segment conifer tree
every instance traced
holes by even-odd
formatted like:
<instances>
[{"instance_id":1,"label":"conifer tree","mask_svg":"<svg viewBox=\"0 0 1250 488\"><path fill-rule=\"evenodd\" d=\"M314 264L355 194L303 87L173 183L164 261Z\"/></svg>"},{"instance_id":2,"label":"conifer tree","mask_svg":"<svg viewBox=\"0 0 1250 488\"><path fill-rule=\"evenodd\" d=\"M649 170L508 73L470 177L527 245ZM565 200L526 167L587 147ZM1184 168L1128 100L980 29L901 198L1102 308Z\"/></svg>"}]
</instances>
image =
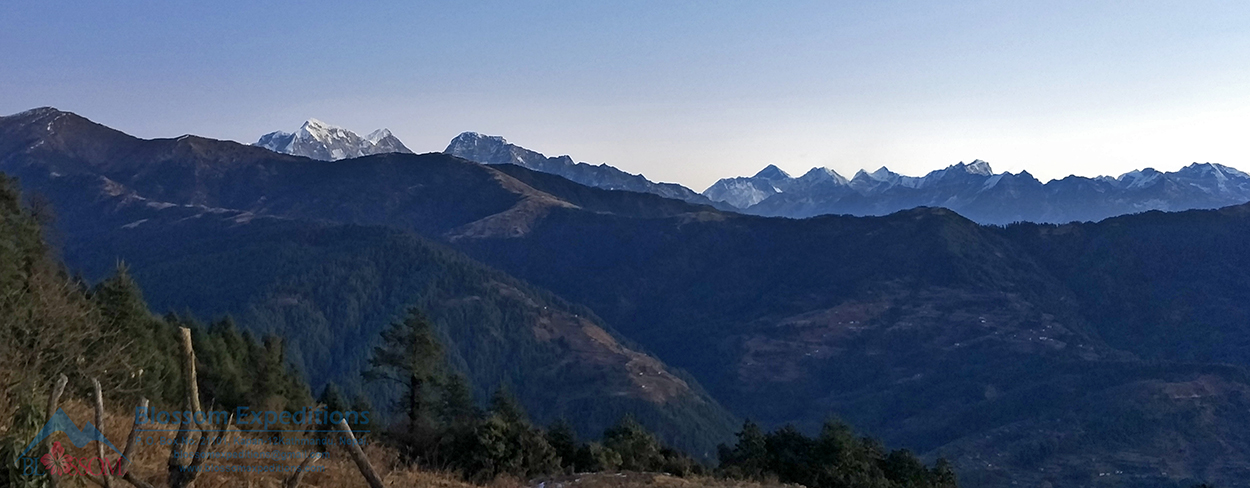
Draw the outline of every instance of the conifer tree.
<instances>
[{"instance_id":1,"label":"conifer tree","mask_svg":"<svg viewBox=\"0 0 1250 488\"><path fill-rule=\"evenodd\" d=\"M328 411L344 411L348 409L348 405L346 400L343 396L336 383L329 381L323 389L317 400L318 404L325 406Z\"/></svg>"},{"instance_id":2,"label":"conifer tree","mask_svg":"<svg viewBox=\"0 0 1250 488\"><path fill-rule=\"evenodd\" d=\"M603 446L621 455L621 469L637 471L647 471L656 469L664 462L661 452L662 447L655 435L636 421L632 415L626 415L615 425L604 432L603 439Z\"/></svg>"},{"instance_id":3,"label":"conifer tree","mask_svg":"<svg viewBox=\"0 0 1250 488\"><path fill-rule=\"evenodd\" d=\"M350 406L350 410L358 412L368 412L372 414L374 409L371 402L369 400L363 393L358 393L354 396Z\"/></svg>"},{"instance_id":4,"label":"conifer tree","mask_svg":"<svg viewBox=\"0 0 1250 488\"><path fill-rule=\"evenodd\" d=\"M87 351L89 361L97 361L106 357L123 358L127 363L125 374L134 378L109 378L111 384L122 384L132 379L139 383L139 388L148 398L175 400L181 390L176 353L177 347L173 330L162 320L150 312L139 286L130 275L129 266L124 262L118 261L113 275L91 288L90 298L99 311L103 335L101 341Z\"/></svg>"},{"instance_id":5,"label":"conifer tree","mask_svg":"<svg viewBox=\"0 0 1250 488\"><path fill-rule=\"evenodd\" d=\"M281 338L275 335L266 335L263 340L263 345L255 350L257 355L252 358L256 376L253 399L254 404L272 410L282 410L291 406L287 404L287 397L290 392L287 369Z\"/></svg>"},{"instance_id":6,"label":"conifer tree","mask_svg":"<svg viewBox=\"0 0 1250 488\"><path fill-rule=\"evenodd\" d=\"M480 449L491 458L486 461L495 471L492 476L507 473L522 477L530 477L559 471L560 465L558 455L547 442L542 432L531 424L523 407L501 386L492 396L488 417L479 428L478 436Z\"/></svg>"},{"instance_id":7,"label":"conifer tree","mask_svg":"<svg viewBox=\"0 0 1250 488\"><path fill-rule=\"evenodd\" d=\"M723 449L720 456L722 465L726 470L732 470L731 476L760 480L764 478L764 474L767 469L768 455L767 443L765 435L758 425L751 421L746 420L741 431L737 433L738 441L732 449Z\"/></svg>"},{"instance_id":8,"label":"conifer tree","mask_svg":"<svg viewBox=\"0 0 1250 488\"><path fill-rule=\"evenodd\" d=\"M207 398L231 411L240 406L247 406L252 398L253 376L257 371L248 363L249 346L239 333L232 318L228 317L213 323L204 334L193 320L173 318L179 322L169 322L174 326L186 326L192 329L197 351L197 360L204 365L200 369L201 392Z\"/></svg>"},{"instance_id":9,"label":"conifer tree","mask_svg":"<svg viewBox=\"0 0 1250 488\"><path fill-rule=\"evenodd\" d=\"M441 361L442 349L429 321L421 311L411 307L403 320L392 323L381 335L381 345L375 347L367 369L363 375L367 382L383 382L400 389L400 397L397 402L398 410L403 411L408 420L406 454L414 460L419 451L431 448L430 444L438 442L424 418L430 406L425 402L430 384L436 377Z\"/></svg>"},{"instance_id":10,"label":"conifer tree","mask_svg":"<svg viewBox=\"0 0 1250 488\"><path fill-rule=\"evenodd\" d=\"M403 390L402 407L412 425L418 424L425 407L423 400L427 383L434 377L441 360L441 347L426 316L419 309L411 308L403 320L392 324L382 332L382 344L374 348L373 355L369 362L369 368L364 374L366 381L384 381L400 386Z\"/></svg>"},{"instance_id":11,"label":"conifer tree","mask_svg":"<svg viewBox=\"0 0 1250 488\"><path fill-rule=\"evenodd\" d=\"M528 423L528 417L523 408L516 399L516 398L509 393L506 387L501 386L493 393L490 403L490 413L500 417L509 423L515 424Z\"/></svg>"},{"instance_id":12,"label":"conifer tree","mask_svg":"<svg viewBox=\"0 0 1250 488\"><path fill-rule=\"evenodd\" d=\"M439 401L437 412L439 420L445 426L470 423L480 417L481 413L474 403L467 379L461 374L454 374L447 377L440 386Z\"/></svg>"},{"instance_id":13,"label":"conifer tree","mask_svg":"<svg viewBox=\"0 0 1250 488\"><path fill-rule=\"evenodd\" d=\"M946 458L939 458L935 463L931 471L931 483L934 488L957 488L957 481L953 466Z\"/></svg>"},{"instance_id":14,"label":"conifer tree","mask_svg":"<svg viewBox=\"0 0 1250 488\"><path fill-rule=\"evenodd\" d=\"M577 455L579 446L576 432L567 420L560 418L550 425L545 435L546 440L560 460L561 465L566 472L572 472L576 469Z\"/></svg>"}]
</instances>

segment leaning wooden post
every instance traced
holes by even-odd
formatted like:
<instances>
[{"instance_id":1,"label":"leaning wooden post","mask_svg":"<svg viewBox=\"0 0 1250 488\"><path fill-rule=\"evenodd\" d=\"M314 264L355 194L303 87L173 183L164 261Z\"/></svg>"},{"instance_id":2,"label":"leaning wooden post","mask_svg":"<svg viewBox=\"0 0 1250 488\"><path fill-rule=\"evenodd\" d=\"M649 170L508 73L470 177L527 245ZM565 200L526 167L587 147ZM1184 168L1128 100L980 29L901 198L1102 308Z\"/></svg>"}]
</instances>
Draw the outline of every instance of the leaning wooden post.
<instances>
[{"instance_id":1,"label":"leaning wooden post","mask_svg":"<svg viewBox=\"0 0 1250 488\"><path fill-rule=\"evenodd\" d=\"M101 385L97 378L91 378L94 392L94 404L96 428L102 435L105 430L104 419L104 409ZM97 439L96 442L98 461L101 467L101 477L105 488L113 488L109 474L109 464L105 457L104 444L102 440Z\"/></svg>"},{"instance_id":2,"label":"leaning wooden post","mask_svg":"<svg viewBox=\"0 0 1250 488\"><path fill-rule=\"evenodd\" d=\"M370 463L362 450L345 418L337 424L337 428L346 436L346 442L348 445L348 451L360 471L371 488L384 488L383 483Z\"/></svg>"},{"instance_id":3,"label":"leaning wooden post","mask_svg":"<svg viewBox=\"0 0 1250 488\"><path fill-rule=\"evenodd\" d=\"M169 486L173 488L183 488L191 484L198 475L198 471L203 462L210 440L207 432L203 430L200 419L204 417L201 407L198 392L198 383L195 366L195 356L190 328L180 327L181 348L185 359L183 366L187 406L191 413L192 419L182 419L168 458ZM193 426L200 430L201 438L189 464L185 468L177 457L180 452L186 452L181 449L190 435L189 429Z\"/></svg>"},{"instance_id":4,"label":"leaning wooden post","mask_svg":"<svg viewBox=\"0 0 1250 488\"><path fill-rule=\"evenodd\" d=\"M67 375L61 374L56 380L50 393L46 409L46 420L50 421L58 409L59 399L63 393L68 381ZM59 476L56 475L49 471L48 476L50 487L55 488L59 485Z\"/></svg>"},{"instance_id":5,"label":"leaning wooden post","mask_svg":"<svg viewBox=\"0 0 1250 488\"><path fill-rule=\"evenodd\" d=\"M202 410L198 393L198 387L196 371L196 364L195 355L192 343L191 329L184 327L180 327L181 345L184 358L184 380L186 381L189 406L196 424L200 424L199 418L199 414Z\"/></svg>"}]
</instances>

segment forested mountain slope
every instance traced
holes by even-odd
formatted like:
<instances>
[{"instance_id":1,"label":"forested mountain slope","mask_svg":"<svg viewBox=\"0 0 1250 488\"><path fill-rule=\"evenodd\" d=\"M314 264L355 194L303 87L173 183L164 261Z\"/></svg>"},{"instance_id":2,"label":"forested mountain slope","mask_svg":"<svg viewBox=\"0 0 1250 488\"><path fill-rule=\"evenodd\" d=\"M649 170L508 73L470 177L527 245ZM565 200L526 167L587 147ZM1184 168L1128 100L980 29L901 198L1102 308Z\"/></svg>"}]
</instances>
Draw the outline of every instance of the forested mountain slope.
<instances>
[{"instance_id":1,"label":"forested mountain slope","mask_svg":"<svg viewBox=\"0 0 1250 488\"><path fill-rule=\"evenodd\" d=\"M437 210L427 219L403 220L418 229L437 233L458 226L443 219L472 219L482 210L464 210L471 200L489 209L472 186L492 182L499 202L522 202L525 197L500 186L492 173L438 154L435 162L394 168L385 159L363 164L389 174L379 179L400 183L404 177L420 186L407 193L415 202L393 202L395 208L377 208L372 204L392 197L358 188L355 194L370 200L351 211L336 203L351 200L343 187L335 197L313 197L305 205L302 164L316 165L316 171L359 160L329 163L289 157L229 142L144 141L214 157L160 155L133 171L136 159L157 152L141 144L122 153L126 165L106 159L122 152L102 139L132 143L131 137L90 125L102 138L62 138L71 150L39 151L6 155L0 168L22 175L22 185L39 193L54 208L66 260L94 280L109 272L119 258L127 261L156 309L175 307L205 318L231 314L243 327L287 337L293 359L316 389L330 380L355 386L382 328L411 305L421 306L434 320L448 346L449 366L466 373L481 399L500 386L508 387L542 423L565 416L586 436L597 434L630 412L676 446L700 456L715 456L715 444L729 440L737 422L690 377L669 367L621 337L590 312L407 231L386 227L336 224L334 220L401 221L405 206ZM269 174L291 191L285 199L261 192L266 182L254 182L251 190L236 181L258 174ZM84 121L69 113L47 112L55 129ZM463 180L470 189L443 181L444 194L428 188L429 181L442 178ZM244 199L259 204L248 212L221 206ZM201 191L174 187L185 176ZM296 218L275 217L272 204ZM390 396L375 388L373 397L382 401ZM13 125L0 124L0 133L11 132ZM175 203L147 197L182 198ZM427 198L436 198L430 207L420 205ZM157 172L176 176L147 178Z\"/></svg>"},{"instance_id":2,"label":"forested mountain slope","mask_svg":"<svg viewBox=\"0 0 1250 488\"><path fill-rule=\"evenodd\" d=\"M614 342L690 372L690 399L702 398L694 380L734 413L773 426L790 421L810 430L834 413L894 445L953 459L966 486L1019 484L1171 486L1203 479L1234 487L1250 478L1246 365L1237 353L1237 323L1250 303L1239 284L1246 272L1237 235L1244 209L1134 217L1078 226L983 227L946 209L920 208L874 218L825 216L802 220L746 216L644 194L596 189L513 166L483 166L441 154L373 156L330 163L257 152L257 148L199 138L141 141L96 127L64 133L82 123L71 114L43 111L0 120L0 170L19 173L24 185L46 194L60 213L69 261L86 269L119 255L135 261L136 274L173 295L198 296L292 323L369 324L405 296L448 305L452 315L490 330L494 314L524 313L532 325L545 315L527 302L561 311L566 323L592 315L535 291L519 299L490 282L517 283L500 276L457 284L424 277L420 256L447 252L443 244L588 308L601 330L620 332ZM471 344L503 344L525 335L525 344L543 344L541 327L521 335L467 335L457 346L471 368ZM185 278L209 266L279 278L248 283L220 277ZM484 267L434 264L458 279ZM681 404L678 410L705 420L718 417ZM460 289L493 305L463 304ZM418 240L403 232L415 231L441 244Z\"/></svg>"}]
</instances>

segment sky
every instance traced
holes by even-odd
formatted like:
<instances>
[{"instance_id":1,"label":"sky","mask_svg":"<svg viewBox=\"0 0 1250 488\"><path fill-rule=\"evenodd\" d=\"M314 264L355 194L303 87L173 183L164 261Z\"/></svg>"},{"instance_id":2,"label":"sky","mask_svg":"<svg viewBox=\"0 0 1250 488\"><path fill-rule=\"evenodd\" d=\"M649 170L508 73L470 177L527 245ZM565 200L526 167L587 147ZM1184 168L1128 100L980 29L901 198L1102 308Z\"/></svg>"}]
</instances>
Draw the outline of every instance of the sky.
<instances>
[{"instance_id":1,"label":"sky","mask_svg":"<svg viewBox=\"0 0 1250 488\"><path fill-rule=\"evenodd\" d=\"M962 161L986 160L998 171L1028 171L1044 181L1069 175L1116 175L1145 166L1170 171L1193 162L1214 162L1250 171L1250 4L1240 1L853 1L602 1L400 2L132 1L0 1L0 115L51 105L143 138L174 137L187 133L248 143L273 130L293 131L311 117L363 133L385 126L416 152L440 151L462 130L497 135L536 151L619 168L700 191L721 177L749 175L772 163L795 175L820 165L846 175L883 166L915 176Z\"/></svg>"}]
</instances>

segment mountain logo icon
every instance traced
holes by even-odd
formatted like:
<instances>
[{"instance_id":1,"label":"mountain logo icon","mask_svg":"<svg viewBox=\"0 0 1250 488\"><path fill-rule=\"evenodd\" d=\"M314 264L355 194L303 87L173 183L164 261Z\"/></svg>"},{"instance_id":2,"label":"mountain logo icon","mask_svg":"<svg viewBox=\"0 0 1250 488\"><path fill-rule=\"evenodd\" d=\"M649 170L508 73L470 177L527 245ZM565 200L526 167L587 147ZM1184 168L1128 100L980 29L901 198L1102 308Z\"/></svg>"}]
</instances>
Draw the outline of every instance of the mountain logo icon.
<instances>
[{"instance_id":1,"label":"mountain logo icon","mask_svg":"<svg viewBox=\"0 0 1250 488\"><path fill-rule=\"evenodd\" d=\"M62 409L58 409L52 417L43 427L23 452L23 457L45 439L56 432L62 432L66 434L72 444L76 447L81 448L93 441L98 441L106 445L124 459L124 454L119 450L89 421L80 429Z\"/></svg>"}]
</instances>

